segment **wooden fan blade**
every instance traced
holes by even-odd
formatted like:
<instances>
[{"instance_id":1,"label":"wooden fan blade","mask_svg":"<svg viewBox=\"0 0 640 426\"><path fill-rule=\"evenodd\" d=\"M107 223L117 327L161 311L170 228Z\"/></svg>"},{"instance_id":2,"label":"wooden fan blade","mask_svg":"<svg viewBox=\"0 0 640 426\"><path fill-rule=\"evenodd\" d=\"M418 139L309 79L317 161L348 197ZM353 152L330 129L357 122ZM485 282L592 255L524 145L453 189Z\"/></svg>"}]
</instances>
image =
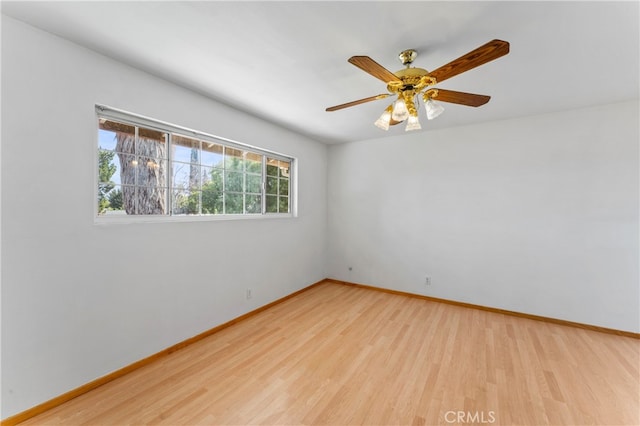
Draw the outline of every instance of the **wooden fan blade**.
<instances>
[{"instance_id":1,"label":"wooden fan blade","mask_svg":"<svg viewBox=\"0 0 640 426\"><path fill-rule=\"evenodd\" d=\"M495 39L472 51L431 72L429 75L436 78L437 82L441 82L456 75L467 71L491 61L509 53L509 43L505 41Z\"/></svg>"},{"instance_id":2,"label":"wooden fan blade","mask_svg":"<svg viewBox=\"0 0 640 426\"><path fill-rule=\"evenodd\" d=\"M381 80L386 83L393 81L401 81L397 76L376 62L368 56L354 56L349 58L348 62L354 65L373 76Z\"/></svg>"},{"instance_id":3,"label":"wooden fan blade","mask_svg":"<svg viewBox=\"0 0 640 426\"><path fill-rule=\"evenodd\" d=\"M438 94L433 99L437 101L459 104L467 106L476 107L486 104L490 100L490 96L467 93L448 90L442 89L437 89Z\"/></svg>"},{"instance_id":4,"label":"wooden fan blade","mask_svg":"<svg viewBox=\"0 0 640 426\"><path fill-rule=\"evenodd\" d=\"M366 98L346 103L326 108L326 111L330 112L357 105L376 100L383 99L391 95L389 94L378 94L380 95L373 96Z\"/></svg>"}]
</instances>

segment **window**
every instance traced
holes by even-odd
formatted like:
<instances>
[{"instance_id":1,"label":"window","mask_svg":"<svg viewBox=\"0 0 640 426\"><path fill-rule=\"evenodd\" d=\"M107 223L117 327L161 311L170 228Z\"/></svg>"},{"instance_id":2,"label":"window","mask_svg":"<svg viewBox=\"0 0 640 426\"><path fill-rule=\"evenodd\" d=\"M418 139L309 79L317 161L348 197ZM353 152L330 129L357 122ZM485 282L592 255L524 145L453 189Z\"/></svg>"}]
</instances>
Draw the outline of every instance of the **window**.
<instances>
[{"instance_id":1,"label":"window","mask_svg":"<svg viewBox=\"0 0 640 426\"><path fill-rule=\"evenodd\" d=\"M290 215L292 211L291 180L292 158L246 146L220 138L162 123L103 107L97 105L98 125L97 214L99 218L135 216L178 217L209 216L239 216Z\"/></svg>"}]
</instances>

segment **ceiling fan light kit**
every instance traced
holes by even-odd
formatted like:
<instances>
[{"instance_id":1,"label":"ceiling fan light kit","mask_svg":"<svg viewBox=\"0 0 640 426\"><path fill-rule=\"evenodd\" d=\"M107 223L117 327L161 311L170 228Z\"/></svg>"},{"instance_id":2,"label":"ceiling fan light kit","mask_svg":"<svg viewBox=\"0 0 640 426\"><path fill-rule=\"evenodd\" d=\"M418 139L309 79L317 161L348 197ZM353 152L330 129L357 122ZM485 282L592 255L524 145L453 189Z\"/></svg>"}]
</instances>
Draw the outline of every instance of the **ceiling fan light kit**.
<instances>
[{"instance_id":1,"label":"ceiling fan light kit","mask_svg":"<svg viewBox=\"0 0 640 426\"><path fill-rule=\"evenodd\" d=\"M399 99L394 102L392 111L391 118L395 121L401 122L405 120L409 117L409 110L406 103L403 99ZM415 109L415 106L412 108Z\"/></svg>"},{"instance_id":2,"label":"ceiling fan light kit","mask_svg":"<svg viewBox=\"0 0 640 426\"><path fill-rule=\"evenodd\" d=\"M381 116L375 121L374 125L385 131L389 129L390 121L391 121L392 111L393 109L391 105L381 114Z\"/></svg>"},{"instance_id":3,"label":"ceiling fan light kit","mask_svg":"<svg viewBox=\"0 0 640 426\"><path fill-rule=\"evenodd\" d=\"M441 104L434 101L430 98L425 97L425 108L427 119L431 120L439 116L443 112L445 108Z\"/></svg>"},{"instance_id":4,"label":"ceiling fan light kit","mask_svg":"<svg viewBox=\"0 0 640 426\"><path fill-rule=\"evenodd\" d=\"M421 126L419 122L418 116L411 115L407 120L407 125L405 131L420 130Z\"/></svg>"},{"instance_id":5,"label":"ceiling fan light kit","mask_svg":"<svg viewBox=\"0 0 640 426\"><path fill-rule=\"evenodd\" d=\"M419 100L420 96L425 106L427 119L434 119L444 111L444 107L434 100L475 107L486 104L490 100L489 96L434 88L436 84L454 76L484 64L509 53L509 42L495 39L431 72L424 69L410 66L417 57L417 52L412 49L402 51L398 57L400 61L406 68L393 73L383 67L368 56L353 56L347 61L364 71L386 83L388 94L382 94L330 107L325 111L333 111L392 96L397 96L396 100L388 106L374 124L382 130L388 130L390 125L394 125L406 121L407 125L405 130L409 131L421 129L418 116Z\"/></svg>"}]
</instances>

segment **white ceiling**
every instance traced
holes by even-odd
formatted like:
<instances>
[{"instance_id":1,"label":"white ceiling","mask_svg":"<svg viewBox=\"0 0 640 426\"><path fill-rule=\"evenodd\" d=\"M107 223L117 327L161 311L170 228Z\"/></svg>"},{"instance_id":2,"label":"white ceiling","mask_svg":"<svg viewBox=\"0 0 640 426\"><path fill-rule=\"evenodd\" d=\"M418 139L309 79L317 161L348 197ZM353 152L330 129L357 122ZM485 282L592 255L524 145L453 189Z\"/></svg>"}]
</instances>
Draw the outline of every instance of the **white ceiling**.
<instances>
[{"instance_id":1,"label":"white ceiling","mask_svg":"<svg viewBox=\"0 0 640 426\"><path fill-rule=\"evenodd\" d=\"M325 112L326 107L386 92L385 84L346 62L353 55L368 55L392 72L402 68L397 56L403 49L416 48L419 53L414 65L431 71L495 38L511 42L510 54L441 83L441 88L493 96L489 104L474 108L445 103L446 111L434 121L422 119L423 131L639 98L640 87L640 14L638 2L551 2L365 1L343 2L275 1L117 2L2 2L2 13L21 20L274 123L329 144L404 134L404 124L385 132L372 125L390 101L377 101L334 112Z\"/></svg>"}]
</instances>

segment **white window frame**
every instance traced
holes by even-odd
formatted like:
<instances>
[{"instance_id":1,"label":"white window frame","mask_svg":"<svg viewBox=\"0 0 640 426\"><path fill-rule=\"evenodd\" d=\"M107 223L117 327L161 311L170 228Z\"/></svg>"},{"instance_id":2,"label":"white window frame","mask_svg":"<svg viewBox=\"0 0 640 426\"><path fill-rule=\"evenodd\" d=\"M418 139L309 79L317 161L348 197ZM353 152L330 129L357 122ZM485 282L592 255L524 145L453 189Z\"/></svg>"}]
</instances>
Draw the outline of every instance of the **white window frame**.
<instances>
[{"instance_id":1,"label":"white window frame","mask_svg":"<svg viewBox=\"0 0 640 426\"><path fill-rule=\"evenodd\" d=\"M291 156L267 150L222 137L202 132L161 121L104 105L95 104L96 124L102 119L112 120L161 132L168 133L167 150L169 154L167 162L171 168L171 142L172 134L189 137L203 141L210 142L230 148L245 151L262 155L262 172L261 193L262 213L245 214L203 214L173 215L170 198L167 204L168 213L160 215L101 215L98 211L98 194L99 178L98 161L100 148L98 137L100 128L96 126L96 137L94 145L93 214L95 224L123 223L213 221L226 220L258 220L268 218L297 218L297 159ZM266 161L267 157L278 160L290 162L289 177L289 213L266 213L266 206ZM167 176L168 181L167 194L171 193L172 182L173 178L169 172Z\"/></svg>"}]
</instances>

